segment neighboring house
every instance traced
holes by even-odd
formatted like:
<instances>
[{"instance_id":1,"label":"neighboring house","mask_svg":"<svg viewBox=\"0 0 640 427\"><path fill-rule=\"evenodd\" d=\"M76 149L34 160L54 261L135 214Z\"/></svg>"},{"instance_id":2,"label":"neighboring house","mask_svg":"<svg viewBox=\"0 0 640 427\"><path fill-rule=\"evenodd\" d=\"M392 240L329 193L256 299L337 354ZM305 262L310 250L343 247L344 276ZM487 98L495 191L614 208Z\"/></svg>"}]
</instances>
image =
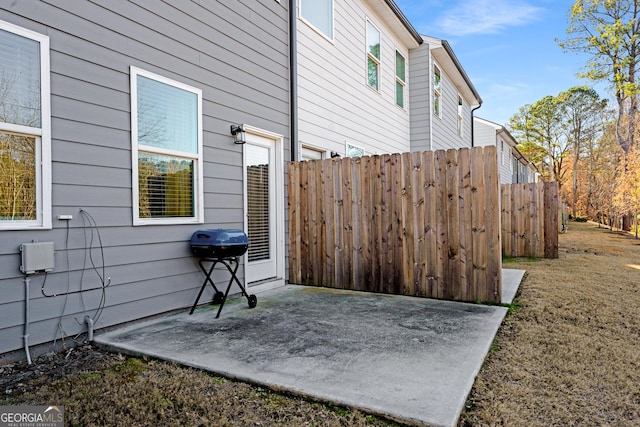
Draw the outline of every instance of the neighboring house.
<instances>
[{"instance_id":1,"label":"neighboring house","mask_svg":"<svg viewBox=\"0 0 640 427\"><path fill-rule=\"evenodd\" d=\"M355 156L409 151L410 129L409 100L413 85L410 75L410 51L419 47L422 39L392 0L299 0L297 27L297 132L300 150L299 159L321 158L330 155Z\"/></svg>"},{"instance_id":2,"label":"neighboring house","mask_svg":"<svg viewBox=\"0 0 640 427\"><path fill-rule=\"evenodd\" d=\"M512 147L512 153L514 166L513 167L513 172L512 183L532 183L540 181L540 175L535 165L531 162L519 151L517 147Z\"/></svg>"},{"instance_id":3,"label":"neighboring house","mask_svg":"<svg viewBox=\"0 0 640 427\"><path fill-rule=\"evenodd\" d=\"M472 147L473 134L472 126L473 110L482 105L482 100L447 41L422 35L423 43L419 48L411 50L409 57L409 68L412 86L410 102L411 126L411 151Z\"/></svg>"},{"instance_id":4,"label":"neighboring house","mask_svg":"<svg viewBox=\"0 0 640 427\"><path fill-rule=\"evenodd\" d=\"M249 230L252 245L239 271L242 281L265 288L285 283L284 161L290 159L290 80L289 9L287 0L266 0L243 2L211 1L121 1L33 0L4 2L0 6L0 121L0 288L0 359L17 353L28 339L31 345L72 338L94 321L97 329L192 305L204 277L189 249L188 240L194 231L205 228L237 228ZM381 80L383 91L375 96L388 96L393 79L389 44L394 38L381 30L384 52ZM29 256L29 267L51 272L23 276L20 245L34 241L45 242ZM338 18L333 42L324 39L318 43L354 43L355 37ZM231 125L244 124L247 144L236 145L229 129ZM372 9L362 14L361 30L365 25L365 13L382 30L384 21ZM364 41L357 39L359 58L363 58ZM29 322L25 322L25 300L30 301ZM227 273L219 275L226 285ZM261 194L254 200L246 194Z\"/></svg>"},{"instance_id":5,"label":"neighboring house","mask_svg":"<svg viewBox=\"0 0 640 427\"><path fill-rule=\"evenodd\" d=\"M536 172L534 166L517 150L517 142L508 130L503 126L485 119L474 117L474 146L496 146L497 150L499 174L501 184L536 182Z\"/></svg>"}]
</instances>

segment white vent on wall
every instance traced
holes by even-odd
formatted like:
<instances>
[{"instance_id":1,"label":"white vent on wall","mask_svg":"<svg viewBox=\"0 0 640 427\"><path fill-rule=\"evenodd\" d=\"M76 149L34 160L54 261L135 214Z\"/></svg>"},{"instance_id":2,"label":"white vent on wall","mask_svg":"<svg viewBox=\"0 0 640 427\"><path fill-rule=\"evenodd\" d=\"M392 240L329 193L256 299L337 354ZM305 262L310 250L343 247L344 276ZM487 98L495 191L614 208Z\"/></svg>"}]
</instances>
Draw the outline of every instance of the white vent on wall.
<instances>
[{"instance_id":1,"label":"white vent on wall","mask_svg":"<svg viewBox=\"0 0 640 427\"><path fill-rule=\"evenodd\" d=\"M31 243L25 243L20 246L20 248L22 255L22 264L20 267L21 272L25 274L33 274L37 272L45 272L52 271L55 265L54 254L54 242L33 242Z\"/></svg>"}]
</instances>

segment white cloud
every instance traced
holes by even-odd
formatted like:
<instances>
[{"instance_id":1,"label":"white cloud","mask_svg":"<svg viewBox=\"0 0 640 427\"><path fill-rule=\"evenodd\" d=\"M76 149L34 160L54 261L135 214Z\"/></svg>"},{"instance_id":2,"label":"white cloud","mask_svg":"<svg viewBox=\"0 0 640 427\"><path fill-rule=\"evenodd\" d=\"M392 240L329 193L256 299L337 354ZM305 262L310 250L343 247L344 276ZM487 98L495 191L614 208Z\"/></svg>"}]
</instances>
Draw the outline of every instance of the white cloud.
<instances>
[{"instance_id":1,"label":"white cloud","mask_svg":"<svg viewBox=\"0 0 640 427\"><path fill-rule=\"evenodd\" d=\"M522 0L462 0L455 6L444 13L439 20L438 32L450 35L460 36L478 34L495 34L508 27L521 26L540 19L544 8L533 6Z\"/></svg>"}]
</instances>

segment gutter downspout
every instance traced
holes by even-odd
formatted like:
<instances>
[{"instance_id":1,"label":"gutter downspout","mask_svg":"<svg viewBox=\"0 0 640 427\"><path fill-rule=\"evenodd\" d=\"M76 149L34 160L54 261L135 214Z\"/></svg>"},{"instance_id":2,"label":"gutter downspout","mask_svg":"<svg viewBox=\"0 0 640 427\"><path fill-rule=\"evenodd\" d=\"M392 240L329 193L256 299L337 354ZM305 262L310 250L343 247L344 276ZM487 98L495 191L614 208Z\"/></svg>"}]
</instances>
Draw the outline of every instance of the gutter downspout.
<instances>
[{"instance_id":1,"label":"gutter downspout","mask_svg":"<svg viewBox=\"0 0 640 427\"><path fill-rule=\"evenodd\" d=\"M297 18L297 1L293 0L289 0L289 38L290 72L290 132L291 154L291 161L298 161L298 138L297 115L298 104L297 101Z\"/></svg>"},{"instance_id":2,"label":"gutter downspout","mask_svg":"<svg viewBox=\"0 0 640 427\"><path fill-rule=\"evenodd\" d=\"M481 100L480 104L475 107L471 109L471 147L475 147L474 121L474 112L479 109L482 105L482 101Z\"/></svg>"}]
</instances>

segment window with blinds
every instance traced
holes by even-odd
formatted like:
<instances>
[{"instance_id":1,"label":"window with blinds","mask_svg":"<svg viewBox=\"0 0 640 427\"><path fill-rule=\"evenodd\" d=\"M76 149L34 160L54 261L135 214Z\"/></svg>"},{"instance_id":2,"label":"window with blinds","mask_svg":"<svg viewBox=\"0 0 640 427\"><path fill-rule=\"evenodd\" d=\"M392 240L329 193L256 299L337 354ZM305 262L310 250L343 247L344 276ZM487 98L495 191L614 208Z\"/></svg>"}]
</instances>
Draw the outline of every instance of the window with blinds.
<instances>
[{"instance_id":1,"label":"window with blinds","mask_svg":"<svg viewBox=\"0 0 640 427\"><path fill-rule=\"evenodd\" d=\"M247 169L246 173L247 187L247 197L248 221L247 219L249 245L247 257L249 262L270 259L271 255L270 250L271 232L270 189L270 174L269 149L265 147L252 146L246 151L247 159Z\"/></svg>"},{"instance_id":2,"label":"window with blinds","mask_svg":"<svg viewBox=\"0 0 640 427\"><path fill-rule=\"evenodd\" d=\"M202 177L201 168L202 144L201 113L202 95L200 90L148 72L132 67L131 71L132 87L132 123L134 167L134 179L136 191L134 195L134 223L138 225L164 223L202 222Z\"/></svg>"}]
</instances>

